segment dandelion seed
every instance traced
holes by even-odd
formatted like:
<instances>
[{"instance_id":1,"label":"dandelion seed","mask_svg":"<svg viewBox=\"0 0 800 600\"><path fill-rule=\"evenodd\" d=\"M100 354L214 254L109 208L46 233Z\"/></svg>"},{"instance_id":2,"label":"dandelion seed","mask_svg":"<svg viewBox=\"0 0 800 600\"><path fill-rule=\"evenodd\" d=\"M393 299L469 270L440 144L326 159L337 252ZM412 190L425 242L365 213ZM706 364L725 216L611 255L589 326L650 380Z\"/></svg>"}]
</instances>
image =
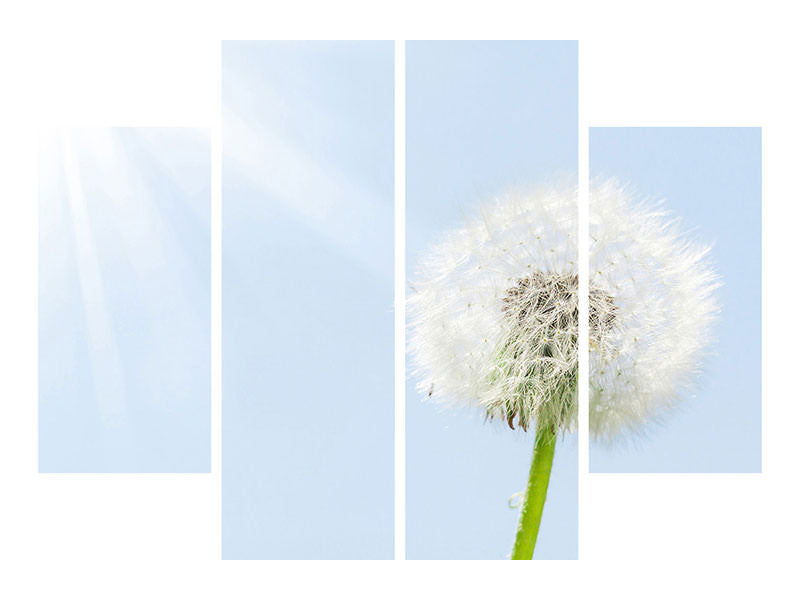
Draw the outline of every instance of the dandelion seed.
<instances>
[{"instance_id":1,"label":"dandelion seed","mask_svg":"<svg viewBox=\"0 0 800 600\"><path fill-rule=\"evenodd\" d=\"M528 193L511 193L495 199L462 227L448 232L420 263L408 304L410 320L409 350L420 389L441 403L466 403L480 408L489 420L504 422L512 429L536 427L537 435L530 482L523 505L518 542L534 528L532 544L528 538L519 554L532 553L539 521L528 499L538 497L540 517L556 436L577 426L578 350L577 193L574 188L550 188ZM590 260L593 274L589 280L590 426L592 437L608 440L648 422L676 403L691 385L706 352L711 326L719 308L713 295L719 281L708 263L708 247L693 244L661 207L641 204L618 182L608 181L592 185L590 217Z\"/></svg>"}]
</instances>

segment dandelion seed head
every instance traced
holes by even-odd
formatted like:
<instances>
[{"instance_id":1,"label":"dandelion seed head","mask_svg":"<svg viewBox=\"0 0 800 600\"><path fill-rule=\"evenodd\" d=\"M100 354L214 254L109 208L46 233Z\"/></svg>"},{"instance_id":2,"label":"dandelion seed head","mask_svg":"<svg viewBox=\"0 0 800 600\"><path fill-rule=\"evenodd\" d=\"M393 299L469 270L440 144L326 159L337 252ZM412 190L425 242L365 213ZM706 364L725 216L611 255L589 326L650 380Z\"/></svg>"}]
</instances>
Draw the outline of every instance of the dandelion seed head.
<instances>
[{"instance_id":1,"label":"dandelion seed head","mask_svg":"<svg viewBox=\"0 0 800 600\"><path fill-rule=\"evenodd\" d=\"M541 421L563 431L575 428L577 418L578 328L577 194L575 187L554 187L506 194L487 203L461 227L448 232L420 260L409 298L409 349L419 389L429 398L447 404L470 404L483 410L487 417L524 429ZM593 184L590 222L592 271L589 283L590 421L593 436L607 440L670 407L687 389L700 364L717 307L712 294L717 280L706 263L707 248L691 244L661 210L635 204L630 194L614 181Z\"/></svg>"}]
</instances>

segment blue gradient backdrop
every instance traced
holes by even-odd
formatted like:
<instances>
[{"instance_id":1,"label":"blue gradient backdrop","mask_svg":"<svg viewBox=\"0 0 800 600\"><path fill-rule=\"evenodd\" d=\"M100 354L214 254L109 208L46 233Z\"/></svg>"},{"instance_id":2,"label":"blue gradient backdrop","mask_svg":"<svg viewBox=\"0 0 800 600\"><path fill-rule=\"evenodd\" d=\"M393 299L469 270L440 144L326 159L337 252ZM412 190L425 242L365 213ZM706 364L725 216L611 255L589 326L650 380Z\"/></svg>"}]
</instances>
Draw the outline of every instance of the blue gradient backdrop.
<instances>
[{"instance_id":1,"label":"blue gradient backdrop","mask_svg":"<svg viewBox=\"0 0 800 600\"><path fill-rule=\"evenodd\" d=\"M222 546L225 559L372 559L393 557L393 443L394 435L393 320L393 42L226 42L223 46L223 88L222 473Z\"/></svg>"}]
</instances>

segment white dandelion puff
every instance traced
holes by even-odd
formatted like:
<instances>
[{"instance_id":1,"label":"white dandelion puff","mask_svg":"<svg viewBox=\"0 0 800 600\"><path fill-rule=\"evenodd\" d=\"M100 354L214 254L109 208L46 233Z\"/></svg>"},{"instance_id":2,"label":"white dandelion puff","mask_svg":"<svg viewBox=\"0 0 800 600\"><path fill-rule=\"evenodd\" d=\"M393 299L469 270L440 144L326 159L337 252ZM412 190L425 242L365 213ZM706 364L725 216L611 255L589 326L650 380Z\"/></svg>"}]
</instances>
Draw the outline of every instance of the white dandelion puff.
<instances>
[{"instance_id":1,"label":"white dandelion puff","mask_svg":"<svg viewBox=\"0 0 800 600\"><path fill-rule=\"evenodd\" d=\"M519 523L511 559L532 559L551 471L557 434L575 428L577 415L578 335L577 194L574 187L510 193L492 200L462 226L446 233L421 261L408 303L410 321L409 348L420 390L442 403L469 403L481 408L489 419L500 418L512 428L535 426L536 438L527 487L522 497ZM688 391L708 346L711 325L719 309L713 295L719 281L708 263L708 247L695 244L683 233L678 222L659 207L636 202L627 190L614 181L595 182L590 192L590 269L588 286L590 373L590 430L594 438L609 440L660 415Z\"/></svg>"},{"instance_id":2,"label":"white dandelion puff","mask_svg":"<svg viewBox=\"0 0 800 600\"><path fill-rule=\"evenodd\" d=\"M421 259L409 299L409 349L419 389L438 402L471 404L483 410L489 419L502 419L512 428L544 423L554 431L572 431L577 420L578 334L577 193L575 187L555 187L526 192L515 191L492 200L461 227L450 231ZM591 189L589 310L590 382L590 429L595 438L608 439L660 415L686 393L700 367L708 345L711 326L718 309L713 293L719 282L708 262L709 247L694 244L661 207L638 203L626 189L614 181L595 182Z\"/></svg>"}]
</instances>

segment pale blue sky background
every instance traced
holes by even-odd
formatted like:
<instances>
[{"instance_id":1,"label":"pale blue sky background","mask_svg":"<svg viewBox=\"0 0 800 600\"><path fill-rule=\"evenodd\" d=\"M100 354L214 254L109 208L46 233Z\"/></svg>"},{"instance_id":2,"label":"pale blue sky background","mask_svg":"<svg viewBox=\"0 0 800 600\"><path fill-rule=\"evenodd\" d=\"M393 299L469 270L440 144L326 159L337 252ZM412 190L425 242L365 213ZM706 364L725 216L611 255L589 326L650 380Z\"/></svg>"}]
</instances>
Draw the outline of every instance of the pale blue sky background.
<instances>
[{"instance_id":1,"label":"pale blue sky background","mask_svg":"<svg viewBox=\"0 0 800 600\"><path fill-rule=\"evenodd\" d=\"M664 425L650 427L633 441L609 448L600 444L591 444L590 470L601 472L759 472L761 468L761 130L757 128L670 128L592 128L590 132L590 170L592 176L612 176L630 184L646 197L666 200L666 206L682 219L697 240L713 243L712 257L724 284L718 293L723 310L716 330L715 354L708 362L697 393L666 418Z\"/></svg>"},{"instance_id":2,"label":"pale blue sky background","mask_svg":"<svg viewBox=\"0 0 800 600\"><path fill-rule=\"evenodd\" d=\"M578 77L577 42L407 42L407 258L409 274L413 274L419 255L447 229L457 226L479 200L517 184L535 184L555 177L574 177L577 172L578 115L577 108ZM472 411L445 410L424 400L410 380L407 389L407 557L413 559L504 559L511 553L518 513L508 507L509 496L525 488L534 436L483 422L483 416ZM572 435L557 446L553 473L535 558L577 558L577 439Z\"/></svg>"},{"instance_id":3,"label":"pale blue sky background","mask_svg":"<svg viewBox=\"0 0 800 600\"><path fill-rule=\"evenodd\" d=\"M223 47L223 256L222 307L223 313L222 552L225 559L344 559L393 558L393 450L394 428L393 329L393 42L224 42Z\"/></svg>"},{"instance_id":4,"label":"pale blue sky background","mask_svg":"<svg viewBox=\"0 0 800 600\"><path fill-rule=\"evenodd\" d=\"M210 147L207 132L193 129L89 129L43 135L40 148L39 251L39 463L40 472L206 472L210 469L209 266Z\"/></svg>"}]
</instances>

